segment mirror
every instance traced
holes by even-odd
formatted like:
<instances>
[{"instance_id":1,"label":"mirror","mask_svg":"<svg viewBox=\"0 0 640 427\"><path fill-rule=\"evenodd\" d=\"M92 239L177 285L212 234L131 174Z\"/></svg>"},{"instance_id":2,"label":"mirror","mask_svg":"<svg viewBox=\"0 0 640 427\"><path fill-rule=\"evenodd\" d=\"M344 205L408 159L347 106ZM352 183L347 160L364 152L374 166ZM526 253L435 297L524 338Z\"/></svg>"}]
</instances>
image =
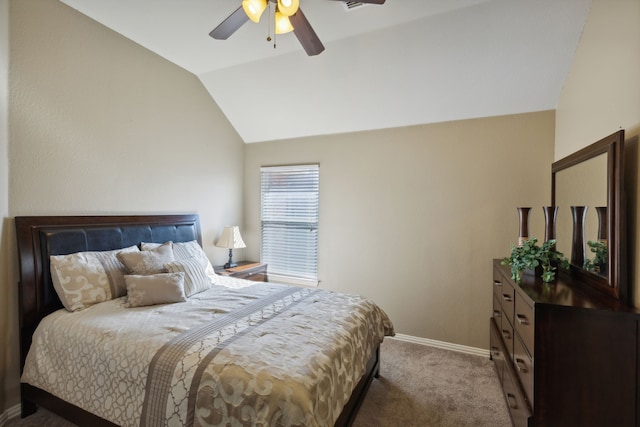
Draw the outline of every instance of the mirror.
<instances>
[{"instance_id":1,"label":"mirror","mask_svg":"<svg viewBox=\"0 0 640 427\"><path fill-rule=\"evenodd\" d=\"M556 222L557 249L571 260L571 273L590 286L615 298L627 301L628 297L625 264L622 259L622 252L625 244L623 232L624 226L624 215L622 203L623 155L624 131L621 130L565 158L552 164L552 206L558 206Z\"/></svg>"},{"instance_id":2,"label":"mirror","mask_svg":"<svg viewBox=\"0 0 640 427\"><path fill-rule=\"evenodd\" d=\"M572 264L606 277L608 256L606 237L606 226L600 227L599 215L606 216L607 209L607 161L606 154L601 154L556 173L556 203L558 210L556 225L557 235L557 250L563 253L570 259ZM578 241L579 247L573 249L573 207L584 207L583 212L576 212L576 215L582 214L584 232L582 242ZM599 250L599 254L594 253L591 249Z\"/></svg>"}]
</instances>

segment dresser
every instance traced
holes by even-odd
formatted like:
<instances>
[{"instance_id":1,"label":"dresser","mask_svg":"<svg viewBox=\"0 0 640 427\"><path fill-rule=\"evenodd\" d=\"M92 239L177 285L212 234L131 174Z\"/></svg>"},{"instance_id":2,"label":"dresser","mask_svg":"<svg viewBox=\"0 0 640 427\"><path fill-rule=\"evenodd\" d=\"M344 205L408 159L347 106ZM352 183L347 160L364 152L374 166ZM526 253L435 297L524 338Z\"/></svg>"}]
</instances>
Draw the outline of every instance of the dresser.
<instances>
[{"instance_id":1,"label":"dresser","mask_svg":"<svg viewBox=\"0 0 640 427\"><path fill-rule=\"evenodd\" d=\"M225 269L221 266L215 266L214 269L216 274L234 277L237 278L255 281L266 282L268 281L267 268L267 264L253 261L239 261L236 267Z\"/></svg>"},{"instance_id":2,"label":"dresser","mask_svg":"<svg viewBox=\"0 0 640 427\"><path fill-rule=\"evenodd\" d=\"M512 280L509 268L500 264L500 260L493 260L493 313L490 322L490 350L514 426L640 426L639 364L638 311L571 278L569 274L562 272L553 284L545 284L533 275L525 275L519 285Z\"/></svg>"}]
</instances>

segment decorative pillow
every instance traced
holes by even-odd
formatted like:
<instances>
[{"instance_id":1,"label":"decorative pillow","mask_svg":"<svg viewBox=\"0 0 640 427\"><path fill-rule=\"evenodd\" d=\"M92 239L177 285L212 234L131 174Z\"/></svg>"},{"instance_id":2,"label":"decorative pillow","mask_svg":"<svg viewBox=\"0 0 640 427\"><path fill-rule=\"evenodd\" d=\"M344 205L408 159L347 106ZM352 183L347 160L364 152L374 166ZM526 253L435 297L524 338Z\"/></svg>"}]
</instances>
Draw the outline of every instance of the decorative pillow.
<instances>
[{"instance_id":1,"label":"decorative pillow","mask_svg":"<svg viewBox=\"0 0 640 427\"><path fill-rule=\"evenodd\" d=\"M185 273L184 285L185 291L185 295L189 297L195 294L209 289L213 283L210 277L206 273L202 260L193 257L188 259L177 261L175 261L165 264L165 268L170 272L181 272Z\"/></svg>"},{"instance_id":2,"label":"decorative pillow","mask_svg":"<svg viewBox=\"0 0 640 427\"><path fill-rule=\"evenodd\" d=\"M201 260L205 268L205 272L211 279L213 281L216 275L212 266L206 254L200 245L196 240L186 242L173 242L173 249L175 260L185 260L191 258L195 258ZM142 251L150 250L161 245L157 243L148 243L142 242L141 247Z\"/></svg>"},{"instance_id":3,"label":"decorative pillow","mask_svg":"<svg viewBox=\"0 0 640 427\"><path fill-rule=\"evenodd\" d=\"M174 261L172 246L172 242L168 242L150 250L133 253L124 253L118 254L118 258L125 266L129 274L138 275L147 275L167 272L163 264Z\"/></svg>"},{"instance_id":4,"label":"decorative pillow","mask_svg":"<svg viewBox=\"0 0 640 427\"><path fill-rule=\"evenodd\" d=\"M127 290L128 304L129 307L136 307L187 301L184 291L184 273L179 272L177 273L163 273L151 275L124 275Z\"/></svg>"},{"instance_id":5,"label":"decorative pillow","mask_svg":"<svg viewBox=\"0 0 640 427\"><path fill-rule=\"evenodd\" d=\"M53 285L62 303L67 310L72 311L82 310L96 303L116 298L127 294L124 279L125 267L117 258L118 254L139 252L137 245L126 248L109 251L97 251L79 252L67 255L58 255L50 256L50 269Z\"/></svg>"}]
</instances>

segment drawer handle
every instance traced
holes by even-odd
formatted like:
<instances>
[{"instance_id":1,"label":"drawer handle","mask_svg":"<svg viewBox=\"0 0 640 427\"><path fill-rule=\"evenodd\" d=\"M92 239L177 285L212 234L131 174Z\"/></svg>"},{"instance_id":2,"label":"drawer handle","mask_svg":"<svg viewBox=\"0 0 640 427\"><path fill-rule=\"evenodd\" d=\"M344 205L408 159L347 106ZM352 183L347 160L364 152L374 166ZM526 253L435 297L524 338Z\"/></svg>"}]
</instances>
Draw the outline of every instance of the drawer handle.
<instances>
[{"instance_id":1,"label":"drawer handle","mask_svg":"<svg viewBox=\"0 0 640 427\"><path fill-rule=\"evenodd\" d=\"M518 409L517 399L516 398L513 394L509 393L507 393L507 398L509 406L512 410Z\"/></svg>"},{"instance_id":2,"label":"drawer handle","mask_svg":"<svg viewBox=\"0 0 640 427\"><path fill-rule=\"evenodd\" d=\"M512 296L508 294L503 294L503 300L507 302L512 302L513 300Z\"/></svg>"},{"instance_id":3,"label":"drawer handle","mask_svg":"<svg viewBox=\"0 0 640 427\"><path fill-rule=\"evenodd\" d=\"M511 340L511 335L510 331L506 330L502 330L502 334L505 339L507 340Z\"/></svg>"},{"instance_id":4,"label":"drawer handle","mask_svg":"<svg viewBox=\"0 0 640 427\"><path fill-rule=\"evenodd\" d=\"M527 373L528 371L527 366L524 360L517 358L515 360L516 363L515 363L518 370L519 371L523 373Z\"/></svg>"},{"instance_id":5,"label":"drawer handle","mask_svg":"<svg viewBox=\"0 0 640 427\"><path fill-rule=\"evenodd\" d=\"M502 286L502 283L499 281L494 280L494 286Z\"/></svg>"},{"instance_id":6,"label":"drawer handle","mask_svg":"<svg viewBox=\"0 0 640 427\"><path fill-rule=\"evenodd\" d=\"M492 347L492 354L494 357L498 357L500 356L500 352L498 348L498 347L493 346L495 347Z\"/></svg>"},{"instance_id":7,"label":"drawer handle","mask_svg":"<svg viewBox=\"0 0 640 427\"><path fill-rule=\"evenodd\" d=\"M530 324L526 316L521 314L516 314L517 321L522 325L528 325Z\"/></svg>"},{"instance_id":8,"label":"drawer handle","mask_svg":"<svg viewBox=\"0 0 640 427\"><path fill-rule=\"evenodd\" d=\"M496 318L500 318L501 316L501 311L499 310L494 310L493 313L493 317Z\"/></svg>"}]
</instances>

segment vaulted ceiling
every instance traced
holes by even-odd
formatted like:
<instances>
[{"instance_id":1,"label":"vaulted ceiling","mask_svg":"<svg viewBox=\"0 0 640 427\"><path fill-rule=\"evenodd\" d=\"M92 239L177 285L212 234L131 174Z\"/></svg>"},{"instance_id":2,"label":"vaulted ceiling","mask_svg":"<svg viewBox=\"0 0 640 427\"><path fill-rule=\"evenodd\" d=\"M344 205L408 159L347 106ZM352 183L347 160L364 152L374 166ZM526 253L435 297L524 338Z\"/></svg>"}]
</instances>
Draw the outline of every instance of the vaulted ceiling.
<instances>
[{"instance_id":1,"label":"vaulted ceiling","mask_svg":"<svg viewBox=\"0 0 640 427\"><path fill-rule=\"evenodd\" d=\"M265 41L270 30L266 12L258 25L249 21L227 40L214 40L207 34L240 5L240 0L60 0L71 7L198 76L243 140L248 143L356 131L546 110L555 108L590 8L591 0L388 0L382 5L367 5L347 10L341 1L317 0L300 0L301 8L327 49L318 56L307 56L293 33L279 35L270 42Z\"/></svg>"}]
</instances>

